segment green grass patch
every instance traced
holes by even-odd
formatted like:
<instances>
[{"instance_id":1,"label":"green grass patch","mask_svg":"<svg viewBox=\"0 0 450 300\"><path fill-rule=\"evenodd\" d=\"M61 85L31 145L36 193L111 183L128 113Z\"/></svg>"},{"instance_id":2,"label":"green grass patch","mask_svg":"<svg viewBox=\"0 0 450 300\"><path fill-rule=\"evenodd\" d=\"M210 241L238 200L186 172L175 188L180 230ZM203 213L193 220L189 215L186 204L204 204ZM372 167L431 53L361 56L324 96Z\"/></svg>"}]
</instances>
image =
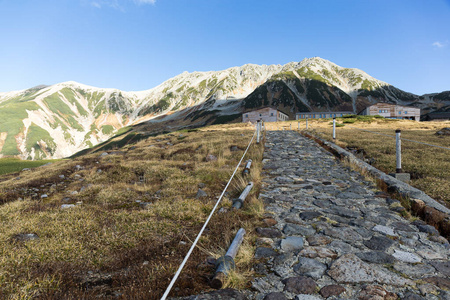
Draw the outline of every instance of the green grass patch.
<instances>
[{"instance_id":1,"label":"green grass patch","mask_svg":"<svg viewBox=\"0 0 450 300\"><path fill-rule=\"evenodd\" d=\"M50 110L55 113L61 115L71 115L74 113L67 104L66 104L61 100L59 95L57 94L59 93L55 93L43 99L43 101Z\"/></svg>"},{"instance_id":2,"label":"green grass patch","mask_svg":"<svg viewBox=\"0 0 450 300\"><path fill-rule=\"evenodd\" d=\"M296 70L300 77L303 77L308 79L315 80L325 83L327 83L327 80L322 77L322 76L318 74L306 67L299 68L301 69Z\"/></svg>"},{"instance_id":3,"label":"green grass patch","mask_svg":"<svg viewBox=\"0 0 450 300\"><path fill-rule=\"evenodd\" d=\"M219 116L216 118L212 124L212 125L219 124L223 124L231 122L241 118L242 114L238 113L238 114L227 115Z\"/></svg>"},{"instance_id":4,"label":"green grass patch","mask_svg":"<svg viewBox=\"0 0 450 300\"><path fill-rule=\"evenodd\" d=\"M107 143L103 146L94 151L97 152L115 149L117 148L121 148L128 144L133 143L135 143L143 139L147 138L147 136L133 132L131 132L123 138L118 140L114 140Z\"/></svg>"},{"instance_id":5,"label":"green grass patch","mask_svg":"<svg viewBox=\"0 0 450 300\"><path fill-rule=\"evenodd\" d=\"M44 149L41 149L41 147L38 142L43 141L47 144L47 150L46 148L45 151L52 153L56 147L56 145L53 140L53 139L47 131L36 125L32 124L31 124L28 130L28 132L26 140L26 147L27 151L31 151L32 147L33 148L38 152L42 151L43 152ZM37 153L37 155L43 155L44 153Z\"/></svg>"},{"instance_id":6,"label":"green grass patch","mask_svg":"<svg viewBox=\"0 0 450 300\"><path fill-rule=\"evenodd\" d=\"M0 173L1 175L15 172L19 172L25 168L33 168L38 167L45 164L55 162L61 160L38 160L34 161L26 160L22 160L14 158L1 158L0 161Z\"/></svg>"},{"instance_id":7,"label":"green grass patch","mask_svg":"<svg viewBox=\"0 0 450 300\"><path fill-rule=\"evenodd\" d=\"M88 115L87 111L83 108L79 102L75 97L74 95L74 91L68 88L64 88L61 90L60 91L69 102L75 105L76 105L78 111L81 115L86 116Z\"/></svg>"},{"instance_id":8,"label":"green grass patch","mask_svg":"<svg viewBox=\"0 0 450 300\"><path fill-rule=\"evenodd\" d=\"M127 126L120 128L117 132L116 136L118 136L128 132L133 129L131 128L133 127Z\"/></svg>"},{"instance_id":9,"label":"green grass patch","mask_svg":"<svg viewBox=\"0 0 450 300\"><path fill-rule=\"evenodd\" d=\"M22 120L28 117L26 110L36 110L40 107L36 103L32 102L20 102L18 103L10 103L4 104L3 102L0 106L0 132L6 132L8 133L1 153L5 155L19 155L20 153L17 147L15 136L23 130L24 126Z\"/></svg>"},{"instance_id":10,"label":"green grass patch","mask_svg":"<svg viewBox=\"0 0 450 300\"><path fill-rule=\"evenodd\" d=\"M101 129L102 133L108 135L112 133L115 129L112 125L105 125L101 127Z\"/></svg>"},{"instance_id":11,"label":"green grass patch","mask_svg":"<svg viewBox=\"0 0 450 300\"><path fill-rule=\"evenodd\" d=\"M72 128L77 129L79 131L84 131L84 129L73 116L69 116L66 118L69 123L70 124Z\"/></svg>"}]
</instances>

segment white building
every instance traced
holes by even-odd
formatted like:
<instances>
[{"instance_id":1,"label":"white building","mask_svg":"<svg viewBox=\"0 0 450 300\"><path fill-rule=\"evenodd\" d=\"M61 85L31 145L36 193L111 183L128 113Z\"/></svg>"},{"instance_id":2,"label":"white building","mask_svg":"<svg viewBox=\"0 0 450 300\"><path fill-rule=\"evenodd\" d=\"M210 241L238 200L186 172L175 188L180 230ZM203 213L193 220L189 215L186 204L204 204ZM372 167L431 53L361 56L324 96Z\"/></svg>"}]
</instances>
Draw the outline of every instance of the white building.
<instances>
[{"instance_id":1,"label":"white building","mask_svg":"<svg viewBox=\"0 0 450 300\"><path fill-rule=\"evenodd\" d=\"M244 123L249 122L255 123L256 122L261 120L265 122L270 122L285 121L289 120L289 116L276 109L269 107L264 107L253 111L250 111L242 114L242 119Z\"/></svg>"},{"instance_id":2,"label":"white building","mask_svg":"<svg viewBox=\"0 0 450 300\"><path fill-rule=\"evenodd\" d=\"M376 103L376 104L369 106L359 113L361 115L379 115L386 118L395 119L407 119L419 121L420 119L420 109L418 108L407 106L403 106L394 104L384 103Z\"/></svg>"}]
</instances>

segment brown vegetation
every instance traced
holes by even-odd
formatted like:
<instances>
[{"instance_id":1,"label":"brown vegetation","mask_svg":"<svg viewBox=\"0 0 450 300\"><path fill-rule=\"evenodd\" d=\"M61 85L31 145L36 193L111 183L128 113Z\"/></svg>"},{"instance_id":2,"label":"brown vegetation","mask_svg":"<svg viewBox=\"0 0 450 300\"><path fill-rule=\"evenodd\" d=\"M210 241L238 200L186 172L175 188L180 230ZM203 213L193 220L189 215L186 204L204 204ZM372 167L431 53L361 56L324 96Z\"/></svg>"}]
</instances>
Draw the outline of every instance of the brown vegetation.
<instances>
[{"instance_id":1,"label":"brown vegetation","mask_svg":"<svg viewBox=\"0 0 450 300\"><path fill-rule=\"evenodd\" d=\"M214 126L192 131L181 131L149 138L102 155L98 152L11 175L0 176L0 244L0 298L79 299L114 296L124 299L159 299L188 250L242 155L254 131L252 126L239 124ZM251 276L250 268L253 252L254 228L259 222L263 207L256 197L260 187L262 145L253 144L246 158L253 158L252 171L248 180L238 175L221 205L226 211L215 214L169 296L182 296L209 289L208 282L213 274L211 268L202 268L207 257L222 255L239 228L244 227L248 233L236 262L239 271L231 275L227 286L244 287ZM249 179L256 185L241 211L231 211L230 199L237 197ZM17 239L19 234L35 234L40 238L31 240ZM196 199L196 194L200 183L208 196ZM205 161L208 154L214 155L218 160ZM60 207L64 204L74 204L65 210Z\"/></svg>"}]
</instances>

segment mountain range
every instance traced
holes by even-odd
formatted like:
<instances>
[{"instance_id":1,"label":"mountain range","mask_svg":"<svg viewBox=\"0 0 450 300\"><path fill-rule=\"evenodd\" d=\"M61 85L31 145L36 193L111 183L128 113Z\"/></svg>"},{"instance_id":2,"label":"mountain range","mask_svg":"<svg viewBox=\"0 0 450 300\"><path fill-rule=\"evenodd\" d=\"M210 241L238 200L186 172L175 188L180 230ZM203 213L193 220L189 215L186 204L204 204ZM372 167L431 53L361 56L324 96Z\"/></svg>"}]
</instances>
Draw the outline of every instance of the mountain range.
<instances>
[{"instance_id":1,"label":"mountain range","mask_svg":"<svg viewBox=\"0 0 450 300\"><path fill-rule=\"evenodd\" d=\"M296 111L330 111L345 110L357 113L369 105L378 102L387 102L420 107L423 114L434 111L450 111L450 91L420 96L403 91L389 84L376 79L361 70L341 67L325 59L315 57L282 65L260 65L250 64L221 71L182 73L149 90L134 92L127 92L116 89L97 88L74 82L65 82L49 86L37 86L26 90L0 93L0 156L14 156L26 159L60 158L69 156L81 150L99 144L137 124L159 124L168 128L230 122L240 120L242 113L263 106L274 106L294 118Z\"/></svg>"}]
</instances>

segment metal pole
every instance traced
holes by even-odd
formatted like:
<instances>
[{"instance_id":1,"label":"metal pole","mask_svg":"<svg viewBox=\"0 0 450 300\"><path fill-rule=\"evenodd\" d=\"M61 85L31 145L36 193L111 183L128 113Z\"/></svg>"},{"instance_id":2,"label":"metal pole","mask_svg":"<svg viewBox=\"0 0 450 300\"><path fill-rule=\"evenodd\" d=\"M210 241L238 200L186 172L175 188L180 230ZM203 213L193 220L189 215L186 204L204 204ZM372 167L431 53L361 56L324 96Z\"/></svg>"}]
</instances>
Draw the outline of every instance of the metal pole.
<instances>
[{"instance_id":1,"label":"metal pole","mask_svg":"<svg viewBox=\"0 0 450 300\"><path fill-rule=\"evenodd\" d=\"M396 132L396 173L402 173L401 156L401 131L402 130L398 129L394 132Z\"/></svg>"},{"instance_id":2,"label":"metal pole","mask_svg":"<svg viewBox=\"0 0 450 300\"><path fill-rule=\"evenodd\" d=\"M290 124L290 130L292 130L292 124Z\"/></svg>"},{"instance_id":3,"label":"metal pole","mask_svg":"<svg viewBox=\"0 0 450 300\"><path fill-rule=\"evenodd\" d=\"M306 118L306 130L308 130L308 118Z\"/></svg>"},{"instance_id":4,"label":"metal pole","mask_svg":"<svg viewBox=\"0 0 450 300\"><path fill-rule=\"evenodd\" d=\"M333 140L337 139L336 138L336 119L334 116L333 121Z\"/></svg>"},{"instance_id":5,"label":"metal pole","mask_svg":"<svg viewBox=\"0 0 450 300\"><path fill-rule=\"evenodd\" d=\"M256 125L257 135L257 139L256 141L258 145L260 141L260 123L258 120Z\"/></svg>"},{"instance_id":6,"label":"metal pole","mask_svg":"<svg viewBox=\"0 0 450 300\"><path fill-rule=\"evenodd\" d=\"M240 228L237 233L233 241L225 255L228 256L232 257L234 259L236 256L239 248L243 240L244 235L246 232L244 228Z\"/></svg>"},{"instance_id":7,"label":"metal pole","mask_svg":"<svg viewBox=\"0 0 450 300\"><path fill-rule=\"evenodd\" d=\"M246 175L250 173L251 163L252 165L252 161L250 158L247 162L243 171L243 175Z\"/></svg>"},{"instance_id":8,"label":"metal pole","mask_svg":"<svg viewBox=\"0 0 450 300\"><path fill-rule=\"evenodd\" d=\"M216 262L216 273L210 285L214 288L219 289L222 287L226 277L230 271L235 269L235 264L234 259L238 252L239 248L242 243L245 233L245 229L241 228L238 231L233 241L225 255L225 256L219 258Z\"/></svg>"},{"instance_id":9,"label":"metal pole","mask_svg":"<svg viewBox=\"0 0 450 300\"><path fill-rule=\"evenodd\" d=\"M300 130L300 122L298 122L298 130Z\"/></svg>"},{"instance_id":10,"label":"metal pole","mask_svg":"<svg viewBox=\"0 0 450 300\"><path fill-rule=\"evenodd\" d=\"M241 208L246 197L247 197L251 190L253 186L253 182L249 182L239 197L239 198L233 200L233 204L232 207L238 209L240 209Z\"/></svg>"}]
</instances>

